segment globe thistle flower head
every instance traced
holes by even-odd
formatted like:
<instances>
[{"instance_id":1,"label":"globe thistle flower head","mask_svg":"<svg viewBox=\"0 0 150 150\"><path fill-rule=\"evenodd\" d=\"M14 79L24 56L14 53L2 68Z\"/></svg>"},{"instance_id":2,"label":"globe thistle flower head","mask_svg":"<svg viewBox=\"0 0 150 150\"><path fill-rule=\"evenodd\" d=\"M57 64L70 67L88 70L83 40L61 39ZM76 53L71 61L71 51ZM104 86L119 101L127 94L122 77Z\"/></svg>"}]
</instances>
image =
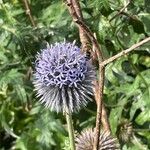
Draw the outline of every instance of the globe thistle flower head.
<instances>
[{"instance_id":1,"label":"globe thistle flower head","mask_svg":"<svg viewBox=\"0 0 150 150\"><path fill-rule=\"evenodd\" d=\"M82 132L81 133L76 139L76 150L93 150L93 146L94 142L95 134L93 130L94 129L89 128L91 129L87 129ZM102 131L100 135L99 142L99 150L120 150L119 146L120 147L117 141L117 139L112 137L109 132L106 131Z\"/></svg>"},{"instance_id":2,"label":"globe thistle flower head","mask_svg":"<svg viewBox=\"0 0 150 150\"><path fill-rule=\"evenodd\" d=\"M119 138L120 142L125 143L129 142L130 140L133 136L134 131L133 130L132 122L128 121L130 120L124 119L120 122L120 123L117 128L117 132L118 140Z\"/></svg>"},{"instance_id":3,"label":"globe thistle flower head","mask_svg":"<svg viewBox=\"0 0 150 150\"><path fill-rule=\"evenodd\" d=\"M42 103L45 103L45 106L51 108L51 110L54 110L58 112L66 110L65 109L65 107L68 107L71 112L79 110L81 106L85 106L90 98L90 95L93 95L93 85L92 83L95 78L95 73L92 65L88 59L87 61L86 55L81 52L80 48L79 48L73 44L75 43L69 43L64 42L60 43L55 43L54 45L48 46L45 50L44 48L41 52L37 54L37 57L35 63L35 68L34 79L33 83L37 92L37 96L39 96Z\"/></svg>"}]
</instances>

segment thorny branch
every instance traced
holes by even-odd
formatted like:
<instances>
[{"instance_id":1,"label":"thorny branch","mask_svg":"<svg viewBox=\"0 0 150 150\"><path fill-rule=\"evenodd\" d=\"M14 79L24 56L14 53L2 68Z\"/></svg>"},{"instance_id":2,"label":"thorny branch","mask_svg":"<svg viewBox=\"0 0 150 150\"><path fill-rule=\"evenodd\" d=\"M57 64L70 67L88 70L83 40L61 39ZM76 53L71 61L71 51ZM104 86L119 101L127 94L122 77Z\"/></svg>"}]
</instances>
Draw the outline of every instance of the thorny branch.
<instances>
[{"instance_id":1,"label":"thorny branch","mask_svg":"<svg viewBox=\"0 0 150 150\"><path fill-rule=\"evenodd\" d=\"M31 16L31 12L28 0L23 0L24 5L26 10L26 14L27 14L33 27L36 27L36 24L32 15Z\"/></svg>"}]
</instances>

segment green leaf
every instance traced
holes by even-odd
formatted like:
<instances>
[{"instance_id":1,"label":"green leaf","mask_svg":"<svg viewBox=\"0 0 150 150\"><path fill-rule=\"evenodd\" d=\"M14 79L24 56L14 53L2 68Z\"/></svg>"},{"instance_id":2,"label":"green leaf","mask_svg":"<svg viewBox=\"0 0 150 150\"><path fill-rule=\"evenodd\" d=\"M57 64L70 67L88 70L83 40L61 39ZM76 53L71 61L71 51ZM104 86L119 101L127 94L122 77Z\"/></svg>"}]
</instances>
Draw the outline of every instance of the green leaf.
<instances>
[{"instance_id":1,"label":"green leaf","mask_svg":"<svg viewBox=\"0 0 150 150\"><path fill-rule=\"evenodd\" d=\"M116 108L111 110L109 118L111 129L113 134L115 134L117 130L117 125L119 124L121 117L124 106L126 104L127 100L127 98L122 98L121 100L120 98L118 105L119 107Z\"/></svg>"},{"instance_id":2,"label":"green leaf","mask_svg":"<svg viewBox=\"0 0 150 150\"><path fill-rule=\"evenodd\" d=\"M22 86L18 84L19 85L15 85L15 89L20 100L24 103L28 102L27 101L27 97L26 92L23 86Z\"/></svg>"},{"instance_id":3,"label":"green leaf","mask_svg":"<svg viewBox=\"0 0 150 150\"><path fill-rule=\"evenodd\" d=\"M138 115L138 116L135 121L140 125L142 125L146 122L150 121L150 110L148 109L144 110Z\"/></svg>"}]
</instances>

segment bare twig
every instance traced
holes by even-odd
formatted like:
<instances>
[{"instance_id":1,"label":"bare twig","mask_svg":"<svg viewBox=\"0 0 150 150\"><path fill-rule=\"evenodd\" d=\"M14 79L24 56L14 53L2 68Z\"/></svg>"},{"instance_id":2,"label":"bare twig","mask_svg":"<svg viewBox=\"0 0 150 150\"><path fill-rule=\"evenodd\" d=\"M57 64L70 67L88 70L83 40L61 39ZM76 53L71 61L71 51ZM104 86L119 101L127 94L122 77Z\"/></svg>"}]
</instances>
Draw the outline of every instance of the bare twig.
<instances>
[{"instance_id":1,"label":"bare twig","mask_svg":"<svg viewBox=\"0 0 150 150\"><path fill-rule=\"evenodd\" d=\"M95 97L97 104L97 112L96 123L96 127L94 143L94 150L98 150L99 144L100 127L101 119L104 126L106 130L110 132L110 128L106 112L104 105L102 105L102 99L103 93L104 81L105 65L124 55L128 53L134 49L149 41L150 39L146 39L142 41L128 49L108 59L104 61L103 62L103 58L101 50L97 41L94 35L85 23L84 23L82 14L79 3L77 0L66 0L69 11L74 21L77 25L78 26L80 31L80 35L81 41L83 45L87 43L86 42L81 40L83 40L81 33L83 33L88 36L88 38L84 38L89 42L89 38L91 42L92 43L94 52L96 52L99 65L99 75L98 82L95 83ZM114 18L111 19L113 19L118 15L122 13L127 7L130 4L131 0L129 0L129 1L124 8L122 8Z\"/></svg>"},{"instance_id":2,"label":"bare twig","mask_svg":"<svg viewBox=\"0 0 150 150\"><path fill-rule=\"evenodd\" d=\"M106 60L105 60L100 64L103 66L107 65L108 64L121 57L122 56L123 56L134 50L144 44L150 41L150 37L147 38L141 41L140 42L133 45L129 48L125 50L124 50L121 52L111 57Z\"/></svg>"},{"instance_id":3,"label":"bare twig","mask_svg":"<svg viewBox=\"0 0 150 150\"><path fill-rule=\"evenodd\" d=\"M98 93L97 98L97 111L96 122L95 133L94 146L93 150L98 150L99 148L99 139L101 123L102 111L102 107L103 91L104 83L105 75L104 77L105 71L105 66L100 65L100 62L99 64L99 73L98 84L98 88L97 95Z\"/></svg>"},{"instance_id":4,"label":"bare twig","mask_svg":"<svg viewBox=\"0 0 150 150\"><path fill-rule=\"evenodd\" d=\"M111 131L108 119L107 114L104 103L102 101L102 111L101 122L102 120L103 129L108 132L112 132ZM98 93L96 91L100 90L99 89L98 82L93 83L95 84L95 90L94 88L95 91L94 90L95 95L95 99L97 104L98 104Z\"/></svg>"},{"instance_id":5,"label":"bare twig","mask_svg":"<svg viewBox=\"0 0 150 150\"><path fill-rule=\"evenodd\" d=\"M129 0L125 6L114 16L110 19L110 22L115 18L121 14L123 13L121 12L125 12L124 11L128 6L131 2L133 0Z\"/></svg>"},{"instance_id":6,"label":"bare twig","mask_svg":"<svg viewBox=\"0 0 150 150\"><path fill-rule=\"evenodd\" d=\"M36 27L36 24L33 17L31 13L31 11L28 0L23 0L24 5L26 10L26 14L27 14L33 27Z\"/></svg>"}]
</instances>

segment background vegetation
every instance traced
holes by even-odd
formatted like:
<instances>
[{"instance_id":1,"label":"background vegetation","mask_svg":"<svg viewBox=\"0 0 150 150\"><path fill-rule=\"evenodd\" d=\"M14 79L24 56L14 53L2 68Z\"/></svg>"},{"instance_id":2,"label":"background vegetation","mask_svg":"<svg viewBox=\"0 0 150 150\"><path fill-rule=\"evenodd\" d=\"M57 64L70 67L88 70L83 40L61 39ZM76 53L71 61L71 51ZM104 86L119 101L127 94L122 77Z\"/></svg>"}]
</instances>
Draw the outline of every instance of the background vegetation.
<instances>
[{"instance_id":1,"label":"background vegetation","mask_svg":"<svg viewBox=\"0 0 150 150\"><path fill-rule=\"evenodd\" d=\"M59 0L30 0L29 2L36 25L33 27L26 12L24 4L22 0L0 0L0 150L57 150L62 149L67 150L68 142L68 138L65 119L62 114L57 114L45 109L38 101L35 97L35 93L33 89L32 80L32 70L34 67L34 63L35 56L38 51L46 46L47 42L51 44L55 42L64 40L71 41L76 40L78 45L80 45L78 30L74 24L63 1ZM106 68L106 74L104 94L104 100L107 110L112 131L114 135L118 137L123 150L145 150L150 149L150 60L150 43L145 45L128 55L110 64ZM98 40L102 47L105 58L110 57L124 49L129 47L150 35L150 0L133 0L124 11L122 14L118 15L111 21L112 17L116 15L119 10L127 4L126 0L81 0L82 9L85 20L88 25L97 36ZM77 114L73 115L75 131L79 132L87 127L95 126L96 105L93 101L87 108L82 110Z\"/></svg>"}]
</instances>

